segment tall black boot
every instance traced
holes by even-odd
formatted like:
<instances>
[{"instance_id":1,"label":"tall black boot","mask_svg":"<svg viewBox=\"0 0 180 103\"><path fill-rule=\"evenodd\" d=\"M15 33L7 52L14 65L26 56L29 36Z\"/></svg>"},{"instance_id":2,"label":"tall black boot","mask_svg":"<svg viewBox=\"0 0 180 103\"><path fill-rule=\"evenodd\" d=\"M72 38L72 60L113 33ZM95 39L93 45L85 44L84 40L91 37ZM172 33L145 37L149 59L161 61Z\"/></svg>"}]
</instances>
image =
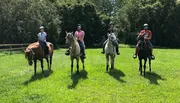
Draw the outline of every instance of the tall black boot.
<instances>
[{"instance_id":1,"label":"tall black boot","mask_svg":"<svg viewBox=\"0 0 180 103\"><path fill-rule=\"evenodd\" d=\"M117 55L120 55L119 49L120 48L116 47L116 51Z\"/></svg>"},{"instance_id":2,"label":"tall black boot","mask_svg":"<svg viewBox=\"0 0 180 103\"><path fill-rule=\"evenodd\" d=\"M103 44L102 52L100 53L104 54L105 52L105 44Z\"/></svg>"},{"instance_id":3,"label":"tall black boot","mask_svg":"<svg viewBox=\"0 0 180 103\"><path fill-rule=\"evenodd\" d=\"M66 50L65 55L70 55L70 50L68 50L70 49Z\"/></svg>"}]
</instances>

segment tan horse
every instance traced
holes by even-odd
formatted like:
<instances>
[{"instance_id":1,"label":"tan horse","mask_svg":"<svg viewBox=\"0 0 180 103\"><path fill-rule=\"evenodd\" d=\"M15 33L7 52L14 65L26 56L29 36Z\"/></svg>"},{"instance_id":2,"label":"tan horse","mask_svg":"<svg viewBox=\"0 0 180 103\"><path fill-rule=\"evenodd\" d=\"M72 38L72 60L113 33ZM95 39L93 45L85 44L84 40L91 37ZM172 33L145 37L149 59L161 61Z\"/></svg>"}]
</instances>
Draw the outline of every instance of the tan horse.
<instances>
[{"instance_id":1,"label":"tan horse","mask_svg":"<svg viewBox=\"0 0 180 103\"><path fill-rule=\"evenodd\" d=\"M36 75L36 69L37 61L38 59L41 63L42 73L44 72L43 69L43 58L45 58L47 62L48 66L48 69L51 70L52 60L53 53L54 47L52 43L48 42L47 44L49 48L50 59L50 63L49 64L49 60L47 56L45 56L44 48L38 43L40 42L36 42L31 44L26 48L25 53L25 57L28 61L29 65L32 65L34 60L34 75Z\"/></svg>"},{"instance_id":2,"label":"tan horse","mask_svg":"<svg viewBox=\"0 0 180 103\"><path fill-rule=\"evenodd\" d=\"M73 72L73 65L74 59L76 59L77 67L77 73L79 73L79 59L81 59L83 66L83 70L85 68L84 63L84 58L82 56L80 49L80 47L76 39L73 34L74 33L70 33L66 32L66 43L70 45L71 47L70 48L70 52L71 66L71 75Z\"/></svg>"}]
</instances>

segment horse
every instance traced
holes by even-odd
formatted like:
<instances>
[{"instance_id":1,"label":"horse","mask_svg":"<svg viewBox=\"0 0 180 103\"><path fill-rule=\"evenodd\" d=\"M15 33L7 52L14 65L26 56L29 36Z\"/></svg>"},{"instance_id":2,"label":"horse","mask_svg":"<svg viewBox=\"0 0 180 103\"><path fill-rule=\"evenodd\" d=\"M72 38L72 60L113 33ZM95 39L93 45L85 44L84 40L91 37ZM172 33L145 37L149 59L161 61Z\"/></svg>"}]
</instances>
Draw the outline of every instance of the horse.
<instances>
[{"instance_id":1,"label":"horse","mask_svg":"<svg viewBox=\"0 0 180 103\"><path fill-rule=\"evenodd\" d=\"M83 65L83 71L85 67L84 64L84 59L81 53L81 51L80 46L76 39L76 37L74 36L72 32L66 32L66 44L68 44L72 47L68 48L70 49L70 53L71 65L71 76L73 72L73 63L75 58L76 60L77 66L76 64L77 70L77 74L79 74L79 60L80 58Z\"/></svg>"},{"instance_id":2,"label":"horse","mask_svg":"<svg viewBox=\"0 0 180 103\"><path fill-rule=\"evenodd\" d=\"M146 66L147 58L149 61L149 69L151 73L151 61L150 50L147 44L146 45L146 41L144 39L144 35L143 35L139 37L139 48L140 46L138 54L139 62L139 67L140 75L142 75L142 68L143 64L142 66L142 60L144 60L144 75L145 77Z\"/></svg>"},{"instance_id":3,"label":"horse","mask_svg":"<svg viewBox=\"0 0 180 103\"><path fill-rule=\"evenodd\" d=\"M52 60L54 48L53 44L49 42L47 42L48 47L49 47L50 63L49 62L48 56L45 55L44 49L42 45L41 46L39 42L35 42L31 44L26 48L25 53L25 57L28 61L28 62L31 67L33 64L33 60L34 62L34 76L36 76L36 69L37 61L38 59L41 63L42 73L44 73L43 66L43 58L45 58L47 62L48 68L51 72L51 70Z\"/></svg>"},{"instance_id":4,"label":"horse","mask_svg":"<svg viewBox=\"0 0 180 103\"><path fill-rule=\"evenodd\" d=\"M111 61L111 69L109 70L113 70L114 68L114 64L115 54L116 50L115 52L115 46L114 46L116 42L117 39L115 34L114 33L110 33L108 39L107 40L107 44L106 42L105 48L106 62L106 71L108 71L109 67L109 57Z\"/></svg>"}]
</instances>

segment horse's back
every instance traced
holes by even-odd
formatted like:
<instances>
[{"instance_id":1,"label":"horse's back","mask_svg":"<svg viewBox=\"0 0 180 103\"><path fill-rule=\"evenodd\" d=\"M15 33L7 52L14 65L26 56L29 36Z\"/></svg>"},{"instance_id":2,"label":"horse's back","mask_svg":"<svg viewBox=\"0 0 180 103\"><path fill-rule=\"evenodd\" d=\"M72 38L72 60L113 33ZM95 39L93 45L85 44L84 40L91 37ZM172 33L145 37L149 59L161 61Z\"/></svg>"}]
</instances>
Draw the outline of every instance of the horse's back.
<instances>
[{"instance_id":1,"label":"horse's back","mask_svg":"<svg viewBox=\"0 0 180 103\"><path fill-rule=\"evenodd\" d=\"M48 48L49 46L49 51L50 55L53 55L54 49L54 45L52 43L48 42L47 41Z\"/></svg>"}]
</instances>

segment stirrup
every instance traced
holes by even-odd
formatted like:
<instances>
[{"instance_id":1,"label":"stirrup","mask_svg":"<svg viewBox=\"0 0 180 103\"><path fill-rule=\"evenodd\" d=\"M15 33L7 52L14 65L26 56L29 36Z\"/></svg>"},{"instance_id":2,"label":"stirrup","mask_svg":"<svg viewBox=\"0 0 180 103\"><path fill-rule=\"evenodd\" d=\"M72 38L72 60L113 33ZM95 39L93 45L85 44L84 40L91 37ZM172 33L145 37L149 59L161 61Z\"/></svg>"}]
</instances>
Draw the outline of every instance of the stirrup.
<instances>
[{"instance_id":1,"label":"stirrup","mask_svg":"<svg viewBox=\"0 0 180 103\"><path fill-rule=\"evenodd\" d=\"M154 60L155 58L155 56L153 55L151 55L151 59Z\"/></svg>"},{"instance_id":2,"label":"stirrup","mask_svg":"<svg viewBox=\"0 0 180 103\"><path fill-rule=\"evenodd\" d=\"M67 55L67 56L71 54L68 52L66 52L65 55Z\"/></svg>"},{"instance_id":3,"label":"stirrup","mask_svg":"<svg viewBox=\"0 0 180 103\"><path fill-rule=\"evenodd\" d=\"M133 58L136 59L137 57L136 53L135 55L134 53Z\"/></svg>"}]
</instances>

